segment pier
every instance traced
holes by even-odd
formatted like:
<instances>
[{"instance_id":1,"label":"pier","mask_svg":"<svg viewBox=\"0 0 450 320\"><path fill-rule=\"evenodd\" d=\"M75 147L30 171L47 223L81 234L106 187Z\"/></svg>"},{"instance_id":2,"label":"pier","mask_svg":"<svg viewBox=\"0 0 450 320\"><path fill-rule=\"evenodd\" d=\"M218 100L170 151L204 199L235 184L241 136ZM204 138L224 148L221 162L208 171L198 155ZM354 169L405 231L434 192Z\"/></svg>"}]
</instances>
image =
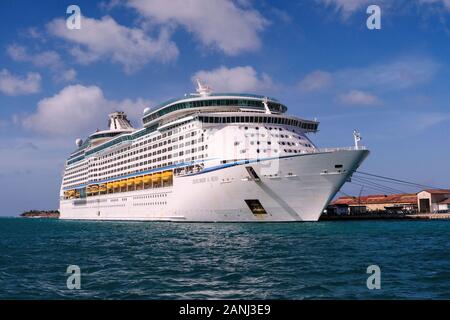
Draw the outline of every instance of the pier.
<instances>
[{"instance_id":1,"label":"pier","mask_svg":"<svg viewBox=\"0 0 450 320\"><path fill-rule=\"evenodd\" d=\"M368 214L346 215L322 215L318 221L342 221L365 220L441 220L450 219L450 213L445 214L441 213L431 213L409 214L385 213L380 214Z\"/></svg>"}]
</instances>

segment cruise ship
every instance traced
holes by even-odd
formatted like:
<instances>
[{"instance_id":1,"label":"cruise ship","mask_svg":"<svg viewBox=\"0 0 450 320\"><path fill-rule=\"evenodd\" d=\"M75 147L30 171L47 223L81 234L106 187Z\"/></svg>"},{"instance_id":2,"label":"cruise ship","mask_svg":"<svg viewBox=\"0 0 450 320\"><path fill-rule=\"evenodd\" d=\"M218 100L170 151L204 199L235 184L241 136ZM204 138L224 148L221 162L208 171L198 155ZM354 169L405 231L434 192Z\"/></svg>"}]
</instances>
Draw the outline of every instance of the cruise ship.
<instances>
[{"instance_id":1,"label":"cruise ship","mask_svg":"<svg viewBox=\"0 0 450 320\"><path fill-rule=\"evenodd\" d=\"M196 92L165 102L158 106L143 110L143 128L134 128L123 112L118 111L109 115L108 130L94 132L84 140L76 139L77 148L66 161L60 192L60 219L118 220L196 222L278 222L317 221L324 209L343 185L369 154L366 148L358 144L359 136L355 132L355 147L319 149L308 136L318 131L319 122L286 114L288 108L275 98L252 94L216 93L198 80Z\"/></svg>"}]
</instances>

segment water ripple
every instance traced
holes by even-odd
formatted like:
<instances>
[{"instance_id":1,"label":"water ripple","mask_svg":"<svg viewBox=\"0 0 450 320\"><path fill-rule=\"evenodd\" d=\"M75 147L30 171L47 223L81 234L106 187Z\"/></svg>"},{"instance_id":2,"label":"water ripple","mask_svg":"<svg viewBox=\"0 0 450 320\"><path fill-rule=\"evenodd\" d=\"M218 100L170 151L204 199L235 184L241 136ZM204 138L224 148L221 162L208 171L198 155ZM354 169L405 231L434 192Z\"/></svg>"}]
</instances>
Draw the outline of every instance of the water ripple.
<instances>
[{"instance_id":1,"label":"water ripple","mask_svg":"<svg viewBox=\"0 0 450 320\"><path fill-rule=\"evenodd\" d=\"M0 226L0 299L228 299L381 299L450 298L450 225L448 221L404 221L330 222L294 224L204 224L113 222L87 222L29 219L1 218ZM380 265L382 272L382 290L368 290L366 268L372 264ZM82 290L68 290L66 268L73 264L81 267Z\"/></svg>"}]
</instances>

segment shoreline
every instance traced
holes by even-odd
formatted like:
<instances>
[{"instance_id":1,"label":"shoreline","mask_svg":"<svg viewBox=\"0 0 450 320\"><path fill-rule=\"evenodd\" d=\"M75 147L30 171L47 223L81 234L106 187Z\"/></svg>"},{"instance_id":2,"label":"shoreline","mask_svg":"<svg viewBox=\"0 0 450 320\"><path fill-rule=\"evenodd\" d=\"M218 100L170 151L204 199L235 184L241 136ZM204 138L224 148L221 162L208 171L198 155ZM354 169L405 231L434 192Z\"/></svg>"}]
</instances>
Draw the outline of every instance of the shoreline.
<instances>
[{"instance_id":1,"label":"shoreline","mask_svg":"<svg viewBox=\"0 0 450 320\"><path fill-rule=\"evenodd\" d=\"M342 220L340 221L351 220L445 220L450 219L450 214L446 213L423 213L419 214L376 214L356 215L352 215L330 216L322 215L318 221L337 221Z\"/></svg>"},{"instance_id":2,"label":"shoreline","mask_svg":"<svg viewBox=\"0 0 450 320\"><path fill-rule=\"evenodd\" d=\"M422 213L418 214L375 214L353 215L322 215L318 221L341 221L364 220L445 220L450 219L450 213ZM31 210L22 213L17 217L22 218L41 218L58 219L60 214L58 210L45 211L35 210Z\"/></svg>"},{"instance_id":3,"label":"shoreline","mask_svg":"<svg viewBox=\"0 0 450 320\"><path fill-rule=\"evenodd\" d=\"M20 214L19 217L24 218L50 218L55 219L59 218L59 211L54 210L50 211L30 210L31 211L27 211Z\"/></svg>"}]
</instances>

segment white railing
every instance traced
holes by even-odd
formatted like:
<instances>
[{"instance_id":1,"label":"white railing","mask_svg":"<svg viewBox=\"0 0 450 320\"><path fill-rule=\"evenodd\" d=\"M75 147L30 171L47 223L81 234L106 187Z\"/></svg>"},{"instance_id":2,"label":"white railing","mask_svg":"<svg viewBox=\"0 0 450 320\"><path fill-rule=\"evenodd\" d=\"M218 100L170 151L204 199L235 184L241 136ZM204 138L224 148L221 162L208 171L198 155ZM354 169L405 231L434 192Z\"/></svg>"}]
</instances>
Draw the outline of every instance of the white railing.
<instances>
[{"instance_id":1,"label":"white railing","mask_svg":"<svg viewBox=\"0 0 450 320\"><path fill-rule=\"evenodd\" d=\"M357 146L353 146L351 147L347 147L329 148L318 148L311 151L308 151L308 153L321 153L328 152L345 151L364 150L368 150L366 146L361 146L355 147Z\"/></svg>"}]
</instances>

